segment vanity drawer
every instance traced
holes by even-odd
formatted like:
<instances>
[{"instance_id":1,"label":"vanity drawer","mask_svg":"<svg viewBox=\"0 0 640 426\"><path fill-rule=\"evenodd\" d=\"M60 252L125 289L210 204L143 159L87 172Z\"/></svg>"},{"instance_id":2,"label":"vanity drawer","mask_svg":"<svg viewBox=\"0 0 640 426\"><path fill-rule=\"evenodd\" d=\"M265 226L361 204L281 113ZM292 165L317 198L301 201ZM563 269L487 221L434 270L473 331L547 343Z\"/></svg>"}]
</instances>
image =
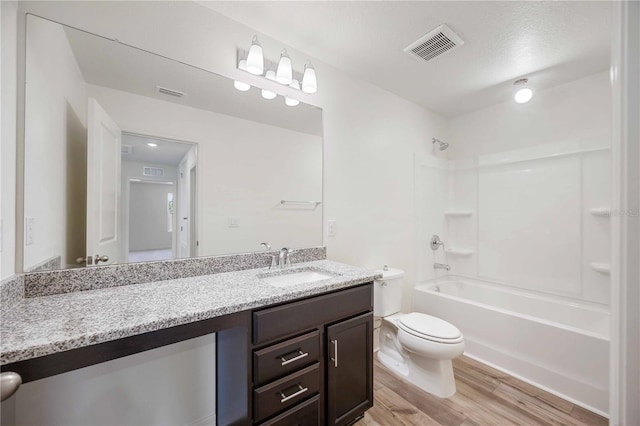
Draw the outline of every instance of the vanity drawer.
<instances>
[{"instance_id":1,"label":"vanity drawer","mask_svg":"<svg viewBox=\"0 0 640 426\"><path fill-rule=\"evenodd\" d=\"M257 344L266 342L323 324L367 311L372 310L372 284L361 286L318 296L297 302L289 303L279 306L253 312L253 343Z\"/></svg>"},{"instance_id":2,"label":"vanity drawer","mask_svg":"<svg viewBox=\"0 0 640 426\"><path fill-rule=\"evenodd\" d=\"M320 381L319 372L319 362L286 377L261 387L254 390L254 420L258 422L297 404L302 401L318 393Z\"/></svg>"},{"instance_id":3,"label":"vanity drawer","mask_svg":"<svg viewBox=\"0 0 640 426\"><path fill-rule=\"evenodd\" d=\"M318 426L320 421L320 404L319 397L318 395L302 403L289 410L266 422L261 424L261 426Z\"/></svg>"},{"instance_id":4,"label":"vanity drawer","mask_svg":"<svg viewBox=\"0 0 640 426\"><path fill-rule=\"evenodd\" d=\"M319 331L315 330L309 333L263 349L254 352L253 356L254 384L260 385L269 381L282 377L295 371L301 368L312 364L318 361L320 353Z\"/></svg>"}]
</instances>

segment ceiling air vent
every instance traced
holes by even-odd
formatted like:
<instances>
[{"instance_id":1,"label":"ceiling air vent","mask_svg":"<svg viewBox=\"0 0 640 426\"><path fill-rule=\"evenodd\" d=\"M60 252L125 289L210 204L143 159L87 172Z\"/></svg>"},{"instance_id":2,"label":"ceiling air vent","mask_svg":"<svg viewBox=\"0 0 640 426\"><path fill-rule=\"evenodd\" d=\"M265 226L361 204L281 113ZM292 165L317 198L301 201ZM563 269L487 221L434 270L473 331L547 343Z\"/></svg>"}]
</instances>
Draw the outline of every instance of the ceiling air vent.
<instances>
[{"instance_id":1,"label":"ceiling air vent","mask_svg":"<svg viewBox=\"0 0 640 426\"><path fill-rule=\"evenodd\" d=\"M424 61L429 61L464 44L464 41L446 25L442 24L404 49L404 51L418 59Z\"/></svg>"},{"instance_id":2,"label":"ceiling air vent","mask_svg":"<svg viewBox=\"0 0 640 426\"><path fill-rule=\"evenodd\" d=\"M156 86L156 88L157 92L163 94L176 97L183 97L187 94L186 93L176 90L167 88L160 86Z\"/></svg>"},{"instance_id":3,"label":"ceiling air vent","mask_svg":"<svg viewBox=\"0 0 640 426\"><path fill-rule=\"evenodd\" d=\"M143 170L143 175L146 176L160 177L164 176L164 170L163 168L149 167L144 167Z\"/></svg>"}]
</instances>

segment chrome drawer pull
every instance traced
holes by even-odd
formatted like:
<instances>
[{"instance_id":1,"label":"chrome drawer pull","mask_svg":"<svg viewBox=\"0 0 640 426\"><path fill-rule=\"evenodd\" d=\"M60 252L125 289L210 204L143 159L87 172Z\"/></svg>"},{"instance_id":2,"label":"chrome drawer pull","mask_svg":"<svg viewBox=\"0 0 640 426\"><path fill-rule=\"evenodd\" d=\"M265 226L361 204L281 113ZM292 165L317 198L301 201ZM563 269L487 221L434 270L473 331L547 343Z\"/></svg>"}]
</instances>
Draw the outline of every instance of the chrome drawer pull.
<instances>
[{"instance_id":1,"label":"chrome drawer pull","mask_svg":"<svg viewBox=\"0 0 640 426\"><path fill-rule=\"evenodd\" d=\"M282 392L280 392L281 399L281 403L283 403L304 393L308 391L308 388L304 388L299 384L297 384L298 390L292 394L288 396L287 396Z\"/></svg>"},{"instance_id":2,"label":"chrome drawer pull","mask_svg":"<svg viewBox=\"0 0 640 426\"><path fill-rule=\"evenodd\" d=\"M302 352L299 348L298 350L293 352L294 353L298 352L298 355L290 359L286 359L286 355L285 355L280 358L281 360L281 365L284 366L288 364L304 358L310 354L308 353Z\"/></svg>"}]
</instances>

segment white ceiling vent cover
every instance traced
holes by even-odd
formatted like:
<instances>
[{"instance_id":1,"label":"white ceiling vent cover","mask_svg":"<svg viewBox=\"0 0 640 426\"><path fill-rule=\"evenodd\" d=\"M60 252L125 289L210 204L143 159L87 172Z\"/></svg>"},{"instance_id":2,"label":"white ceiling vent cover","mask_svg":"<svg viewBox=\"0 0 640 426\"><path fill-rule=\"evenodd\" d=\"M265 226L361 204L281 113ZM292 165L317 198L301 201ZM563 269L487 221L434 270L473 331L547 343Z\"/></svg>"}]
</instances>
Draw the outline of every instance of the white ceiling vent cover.
<instances>
[{"instance_id":1,"label":"white ceiling vent cover","mask_svg":"<svg viewBox=\"0 0 640 426\"><path fill-rule=\"evenodd\" d=\"M186 93L176 90L160 86L156 86L156 89L158 93L176 97L183 97L187 94Z\"/></svg>"},{"instance_id":2,"label":"white ceiling vent cover","mask_svg":"<svg viewBox=\"0 0 640 426\"><path fill-rule=\"evenodd\" d=\"M146 176L160 177L164 176L164 170L163 168L149 167L145 166L143 169L143 175Z\"/></svg>"},{"instance_id":3,"label":"white ceiling vent cover","mask_svg":"<svg viewBox=\"0 0 640 426\"><path fill-rule=\"evenodd\" d=\"M429 61L464 44L464 41L446 25L442 24L404 49L404 51L408 53L412 56L422 61Z\"/></svg>"}]
</instances>

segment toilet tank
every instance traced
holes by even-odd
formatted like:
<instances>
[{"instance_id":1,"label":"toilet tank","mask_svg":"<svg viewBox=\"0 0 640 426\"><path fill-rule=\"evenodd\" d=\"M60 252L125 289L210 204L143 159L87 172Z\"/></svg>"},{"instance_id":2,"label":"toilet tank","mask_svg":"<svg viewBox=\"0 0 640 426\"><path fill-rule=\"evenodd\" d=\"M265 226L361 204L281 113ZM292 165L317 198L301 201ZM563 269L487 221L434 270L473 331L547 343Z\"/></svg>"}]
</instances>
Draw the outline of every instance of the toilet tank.
<instances>
[{"instance_id":1,"label":"toilet tank","mask_svg":"<svg viewBox=\"0 0 640 426\"><path fill-rule=\"evenodd\" d=\"M400 311L402 303L403 283L404 271L399 269L394 269L388 268L387 270L381 269L375 271L382 274L384 278L374 281L374 316L383 317L391 315Z\"/></svg>"}]
</instances>

